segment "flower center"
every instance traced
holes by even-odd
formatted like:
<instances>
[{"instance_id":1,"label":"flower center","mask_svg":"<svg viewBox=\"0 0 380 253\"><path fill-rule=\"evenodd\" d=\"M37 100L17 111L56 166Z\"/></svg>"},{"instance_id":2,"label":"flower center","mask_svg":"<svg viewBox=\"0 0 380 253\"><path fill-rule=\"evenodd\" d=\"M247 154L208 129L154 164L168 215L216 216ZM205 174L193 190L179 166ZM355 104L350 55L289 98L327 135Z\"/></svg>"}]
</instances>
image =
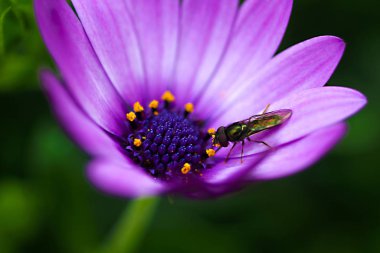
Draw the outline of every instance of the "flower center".
<instances>
[{"instance_id":1,"label":"flower center","mask_svg":"<svg viewBox=\"0 0 380 253\"><path fill-rule=\"evenodd\" d=\"M202 131L202 127L199 121L190 120L189 116L193 111L193 105L189 103L185 105L185 110L175 111L173 107L174 96L169 92L165 92L162 98L165 102L161 106L157 100L152 101L149 105L151 110L147 111L136 101L133 112L129 112L127 115L131 128L131 132L123 146L129 156L132 160L143 168L151 175L157 178L165 180L171 180L174 178L179 178L202 175L202 171L207 167L206 160L215 154L210 141L211 135Z\"/></svg>"}]
</instances>

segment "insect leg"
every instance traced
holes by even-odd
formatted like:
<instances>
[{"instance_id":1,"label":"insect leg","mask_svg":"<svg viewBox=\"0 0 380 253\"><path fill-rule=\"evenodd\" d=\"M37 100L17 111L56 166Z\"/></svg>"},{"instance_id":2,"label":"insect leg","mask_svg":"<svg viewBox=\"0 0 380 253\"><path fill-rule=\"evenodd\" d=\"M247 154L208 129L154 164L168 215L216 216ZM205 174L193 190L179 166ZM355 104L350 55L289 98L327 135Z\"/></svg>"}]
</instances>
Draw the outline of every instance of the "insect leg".
<instances>
[{"instance_id":1,"label":"insect leg","mask_svg":"<svg viewBox=\"0 0 380 253\"><path fill-rule=\"evenodd\" d=\"M215 151L216 154L222 147L220 147L222 146L218 147Z\"/></svg>"},{"instance_id":2,"label":"insect leg","mask_svg":"<svg viewBox=\"0 0 380 253\"><path fill-rule=\"evenodd\" d=\"M229 152L225 160L225 162L227 162L232 151L235 146L236 146L237 142L234 142L234 143Z\"/></svg>"},{"instance_id":3,"label":"insect leg","mask_svg":"<svg viewBox=\"0 0 380 253\"><path fill-rule=\"evenodd\" d=\"M270 145L263 141L255 141L257 140L253 141L253 142L262 144L266 146L270 149L272 149L272 147Z\"/></svg>"},{"instance_id":4,"label":"insect leg","mask_svg":"<svg viewBox=\"0 0 380 253\"><path fill-rule=\"evenodd\" d=\"M264 114L269 110L270 104L268 104L265 108L262 114Z\"/></svg>"},{"instance_id":5,"label":"insect leg","mask_svg":"<svg viewBox=\"0 0 380 253\"><path fill-rule=\"evenodd\" d=\"M243 163L243 159L244 149L244 139L242 142L241 156L241 163Z\"/></svg>"},{"instance_id":6,"label":"insect leg","mask_svg":"<svg viewBox=\"0 0 380 253\"><path fill-rule=\"evenodd\" d=\"M258 141L256 140L252 141L248 136L247 139L251 142L259 143L264 145L271 149L274 148L270 146L270 145L263 141Z\"/></svg>"}]
</instances>

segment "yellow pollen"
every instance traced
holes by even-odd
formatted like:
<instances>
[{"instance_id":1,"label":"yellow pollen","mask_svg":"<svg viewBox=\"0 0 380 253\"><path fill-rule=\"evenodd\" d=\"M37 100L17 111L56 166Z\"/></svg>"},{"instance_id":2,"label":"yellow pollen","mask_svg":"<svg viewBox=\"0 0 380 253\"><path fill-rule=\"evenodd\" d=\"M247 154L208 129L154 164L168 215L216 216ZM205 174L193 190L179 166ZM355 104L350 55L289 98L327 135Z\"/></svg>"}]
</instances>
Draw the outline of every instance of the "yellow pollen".
<instances>
[{"instance_id":1,"label":"yellow pollen","mask_svg":"<svg viewBox=\"0 0 380 253\"><path fill-rule=\"evenodd\" d=\"M191 103L187 103L185 106L185 111L188 113L192 113L194 110L194 105Z\"/></svg>"},{"instance_id":2,"label":"yellow pollen","mask_svg":"<svg viewBox=\"0 0 380 253\"><path fill-rule=\"evenodd\" d=\"M153 113L155 116L159 115L159 113L160 112L156 111Z\"/></svg>"},{"instance_id":3,"label":"yellow pollen","mask_svg":"<svg viewBox=\"0 0 380 253\"><path fill-rule=\"evenodd\" d=\"M157 109L159 104L160 103L156 100L152 100L149 105L149 108L153 109Z\"/></svg>"},{"instance_id":4,"label":"yellow pollen","mask_svg":"<svg viewBox=\"0 0 380 253\"><path fill-rule=\"evenodd\" d=\"M182 168L181 170L182 174L186 174L190 172L191 168L191 165L189 163L185 163Z\"/></svg>"},{"instance_id":5,"label":"yellow pollen","mask_svg":"<svg viewBox=\"0 0 380 253\"><path fill-rule=\"evenodd\" d=\"M139 147L140 147L142 143L141 139L134 139L134 143L133 141L134 146Z\"/></svg>"},{"instance_id":6,"label":"yellow pollen","mask_svg":"<svg viewBox=\"0 0 380 253\"><path fill-rule=\"evenodd\" d=\"M136 114L134 112L130 112L126 114L127 119L131 122L133 122L136 118Z\"/></svg>"},{"instance_id":7,"label":"yellow pollen","mask_svg":"<svg viewBox=\"0 0 380 253\"><path fill-rule=\"evenodd\" d=\"M218 148L222 146L219 144L214 144L212 145Z\"/></svg>"},{"instance_id":8,"label":"yellow pollen","mask_svg":"<svg viewBox=\"0 0 380 253\"><path fill-rule=\"evenodd\" d=\"M174 95L169 91L165 91L161 98L163 98L161 99L167 102L173 102L175 99Z\"/></svg>"},{"instance_id":9,"label":"yellow pollen","mask_svg":"<svg viewBox=\"0 0 380 253\"><path fill-rule=\"evenodd\" d=\"M215 135L216 131L215 128L209 128L208 130L208 134L212 136Z\"/></svg>"},{"instance_id":10,"label":"yellow pollen","mask_svg":"<svg viewBox=\"0 0 380 253\"><path fill-rule=\"evenodd\" d=\"M144 111L144 109L142 105L138 102L135 102L133 106L134 110L136 113Z\"/></svg>"},{"instance_id":11,"label":"yellow pollen","mask_svg":"<svg viewBox=\"0 0 380 253\"><path fill-rule=\"evenodd\" d=\"M207 149L206 152L209 157L211 157L215 156L215 152L216 153L214 149Z\"/></svg>"}]
</instances>

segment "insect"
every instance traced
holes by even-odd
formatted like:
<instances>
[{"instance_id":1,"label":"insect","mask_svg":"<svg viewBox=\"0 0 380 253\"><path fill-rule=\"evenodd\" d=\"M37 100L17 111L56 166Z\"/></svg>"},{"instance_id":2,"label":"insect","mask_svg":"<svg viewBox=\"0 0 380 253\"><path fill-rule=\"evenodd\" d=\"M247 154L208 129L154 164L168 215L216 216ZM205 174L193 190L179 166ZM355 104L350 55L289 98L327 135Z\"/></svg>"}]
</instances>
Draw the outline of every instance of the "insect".
<instances>
[{"instance_id":1,"label":"insect","mask_svg":"<svg viewBox=\"0 0 380 253\"><path fill-rule=\"evenodd\" d=\"M247 119L241 121L235 122L227 126L223 126L219 127L215 133L213 140L213 145L220 147L216 151L220 150L223 147L228 147L231 141L233 145L228 154L225 160L227 162L231 153L231 152L238 142L242 142L241 157L241 163L242 159L244 150L244 142L246 139L249 141L263 144L270 148L272 147L263 141L251 140L250 137L255 134L274 127L279 125L283 123L290 118L292 114L292 110L288 109L284 109L268 112L269 104L265 109L263 113L258 115L254 115Z\"/></svg>"}]
</instances>

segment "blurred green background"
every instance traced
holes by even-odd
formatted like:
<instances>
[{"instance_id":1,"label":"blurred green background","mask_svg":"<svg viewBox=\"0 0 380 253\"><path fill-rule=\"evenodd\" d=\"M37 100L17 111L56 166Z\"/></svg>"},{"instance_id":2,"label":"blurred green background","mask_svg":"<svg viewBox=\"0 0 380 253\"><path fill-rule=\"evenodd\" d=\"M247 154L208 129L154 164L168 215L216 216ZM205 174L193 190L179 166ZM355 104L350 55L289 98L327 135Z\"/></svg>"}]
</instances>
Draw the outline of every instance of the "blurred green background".
<instances>
[{"instance_id":1,"label":"blurred green background","mask_svg":"<svg viewBox=\"0 0 380 253\"><path fill-rule=\"evenodd\" d=\"M292 177L252 186L238 193L215 200L197 201L174 197L173 202L163 197L149 230L139 248L138 252L218 252L263 252L322 253L380 252L380 186L379 145L380 71L380 33L379 4L377 0L296 0L291 20L281 50L300 41L319 35L329 34L343 37L348 45L345 55L330 84L354 87L368 96L369 104L365 109L349 120L350 130L346 138L330 154L309 170ZM50 109L40 89L36 74L39 68L53 65L40 38L34 19L30 0L0 0L0 42L0 74L0 252L91 252L94 245L101 241L117 220L129 200L107 196L93 189L84 177L84 167L89 158L68 140L50 113Z\"/></svg>"}]
</instances>

